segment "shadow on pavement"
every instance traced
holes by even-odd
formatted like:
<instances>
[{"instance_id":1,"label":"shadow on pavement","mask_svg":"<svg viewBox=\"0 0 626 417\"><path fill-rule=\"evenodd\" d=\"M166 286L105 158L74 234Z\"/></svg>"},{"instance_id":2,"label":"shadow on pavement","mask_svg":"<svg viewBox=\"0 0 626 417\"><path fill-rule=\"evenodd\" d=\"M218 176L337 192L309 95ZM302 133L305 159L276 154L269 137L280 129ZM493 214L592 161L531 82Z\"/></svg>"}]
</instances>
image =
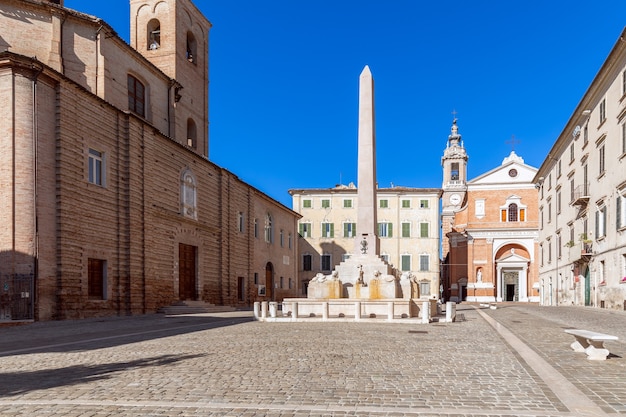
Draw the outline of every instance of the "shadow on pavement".
<instances>
[{"instance_id":1,"label":"shadow on pavement","mask_svg":"<svg viewBox=\"0 0 626 417\"><path fill-rule=\"evenodd\" d=\"M224 327L236 325L253 321L252 314L243 314L226 316L202 315L167 316L157 314L153 315L107 318L54 322L38 322L31 325L1 329L0 348L0 357L46 352L66 352L99 349L117 346Z\"/></svg>"},{"instance_id":2,"label":"shadow on pavement","mask_svg":"<svg viewBox=\"0 0 626 417\"><path fill-rule=\"evenodd\" d=\"M125 362L102 364L90 366L82 365L69 366L64 368L48 369L36 371L0 373L0 397L6 397L24 394L36 390L43 390L58 387L70 386L112 378L115 373L129 370L170 365L182 361L206 356L207 355L167 355Z\"/></svg>"}]
</instances>

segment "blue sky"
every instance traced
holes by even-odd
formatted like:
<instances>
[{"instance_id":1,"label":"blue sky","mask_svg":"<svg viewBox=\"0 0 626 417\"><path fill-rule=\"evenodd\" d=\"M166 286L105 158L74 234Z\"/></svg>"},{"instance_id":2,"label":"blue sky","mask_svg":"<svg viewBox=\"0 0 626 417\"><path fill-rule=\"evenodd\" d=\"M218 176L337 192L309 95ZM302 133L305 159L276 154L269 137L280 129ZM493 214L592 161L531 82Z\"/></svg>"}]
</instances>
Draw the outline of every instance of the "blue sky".
<instances>
[{"instance_id":1,"label":"blue sky","mask_svg":"<svg viewBox=\"0 0 626 417\"><path fill-rule=\"evenodd\" d=\"M626 25L626 1L532 0L523 1L451 0L446 2L413 0L198 0L194 2L213 24L210 34L210 160L238 175L243 180L291 208L290 188L326 188L357 181L356 163L358 100L358 76L365 65L369 65L375 81L378 186L441 187L441 160L455 109L458 123L469 156L468 175L471 179L499 165L511 150L510 138L516 136L515 151L530 165L539 166ZM105 19L128 42L129 24L129 0L86 1L66 0L64 6Z\"/></svg>"}]
</instances>

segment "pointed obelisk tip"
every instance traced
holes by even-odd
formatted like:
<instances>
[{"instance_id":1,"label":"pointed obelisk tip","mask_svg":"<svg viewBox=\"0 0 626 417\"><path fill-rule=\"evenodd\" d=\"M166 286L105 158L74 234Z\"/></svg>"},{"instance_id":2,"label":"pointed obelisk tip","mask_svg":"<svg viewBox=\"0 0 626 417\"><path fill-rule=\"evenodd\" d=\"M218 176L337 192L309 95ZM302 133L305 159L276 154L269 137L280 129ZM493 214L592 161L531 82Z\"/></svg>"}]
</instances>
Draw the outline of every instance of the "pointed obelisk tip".
<instances>
[{"instance_id":1,"label":"pointed obelisk tip","mask_svg":"<svg viewBox=\"0 0 626 417\"><path fill-rule=\"evenodd\" d=\"M365 65L364 69L362 71L361 75L363 75L367 74L371 75L371 73L370 69L368 65Z\"/></svg>"}]
</instances>

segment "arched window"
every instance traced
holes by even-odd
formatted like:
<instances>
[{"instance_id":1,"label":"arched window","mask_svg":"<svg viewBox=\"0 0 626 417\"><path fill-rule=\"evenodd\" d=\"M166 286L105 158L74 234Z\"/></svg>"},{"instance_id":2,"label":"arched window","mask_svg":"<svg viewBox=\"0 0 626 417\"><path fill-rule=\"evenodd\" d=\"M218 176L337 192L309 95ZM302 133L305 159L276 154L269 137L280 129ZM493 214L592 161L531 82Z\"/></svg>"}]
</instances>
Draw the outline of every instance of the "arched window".
<instances>
[{"instance_id":1,"label":"arched window","mask_svg":"<svg viewBox=\"0 0 626 417\"><path fill-rule=\"evenodd\" d=\"M518 221L518 208L517 204L513 203L511 203L508 208L508 221L510 222L514 222Z\"/></svg>"},{"instance_id":2,"label":"arched window","mask_svg":"<svg viewBox=\"0 0 626 417\"><path fill-rule=\"evenodd\" d=\"M500 214L501 212L500 221L503 222L526 222L526 214L527 206L523 204L520 197L516 195L512 195L507 198L505 203L500 208Z\"/></svg>"},{"instance_id":3,"label":"arched window","mask_svg":"<svg viewBox=\"0 0 626 417\"><path fill-rule=\"evenodd\" d=\"M190 118L187 122L187 146L191 147L195 149L197 148L197 131L195 122Z\"/></svg>"},{"instance_id":4,"label":"arched window","mask_svg":"<svg viewBox=\"0 0 626 417\"><path fill-rule=\"evenodd\" d=\"M197 190L196 180L192 172L188 168L181 174L181 212L186 217L197 219L197 209L196 188Z\"/></svg>"},{"instance_id":5,"label":"arched window","mask_svg":"<svg viewBox=\"0 0 626 417\"><path fill-rule=\"evenodd\" d=\"M197 44L196 40L194 36L191 32L188 32L187 34L186 53L186 57L189 62L196 64L197 62Z\"/></svg>"},{"instance_id":6,"label":"arched window","mask_svg":"<svg viewBox=\"0 0 626 417\"><path fill-rule=\"evenodd\" d=\"M138 79L133 76L129 74L127 77L128 97L128 102L129 110L145 118L145 87Z\"/></svg>"},{"instance_id":7,"label":"arched window","mask_svg":"<svg viewBox=\"0 0 626 417\"><path fill-rule=\"evenodd\" d=\"M161 44L160 27L160 23L158 19L153 19L148 22L147 29L147 50L156 50L160 48Z\"/></svg>"},{"instance_id":8,"label":"arched window","mask_svg":"<svg viewBox=\"0 0 626 417\"><path fill-rule=\"evenodd\" d=\"M266 215L265 224L265 238L266 242L271 243L273 242L273 224L272 217L269 213Z\"/></svg>"}]
</instances>

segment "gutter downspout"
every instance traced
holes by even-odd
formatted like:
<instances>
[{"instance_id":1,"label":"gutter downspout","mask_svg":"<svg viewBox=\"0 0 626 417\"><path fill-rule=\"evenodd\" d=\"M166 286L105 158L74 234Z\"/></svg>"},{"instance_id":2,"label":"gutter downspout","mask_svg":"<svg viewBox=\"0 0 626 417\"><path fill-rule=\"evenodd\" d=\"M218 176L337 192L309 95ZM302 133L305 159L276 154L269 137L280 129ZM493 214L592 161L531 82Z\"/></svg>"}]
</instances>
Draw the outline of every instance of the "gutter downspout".
<instances>
[{"instance_id":1,"label":"gutter downspout","mask_svg":"<svg viewBox=\"0 0 626 417\"><path fill-rule=\"evenodd\" d=\"M43 71L43 66L39 66L38 70L34 75L32 81L32 104L33 156L33 204L34 208L33 215L34 243L33 241L33 293L32 297L34 297L30 306L30 315L34 320L34 305L37 300L35 286L38 281L38 260L39 248L38 213L38 150L37 95L37 81L39 76ZM35 61L33 60L32 68L35 68Z\"/></svg>"}]
</instances>

